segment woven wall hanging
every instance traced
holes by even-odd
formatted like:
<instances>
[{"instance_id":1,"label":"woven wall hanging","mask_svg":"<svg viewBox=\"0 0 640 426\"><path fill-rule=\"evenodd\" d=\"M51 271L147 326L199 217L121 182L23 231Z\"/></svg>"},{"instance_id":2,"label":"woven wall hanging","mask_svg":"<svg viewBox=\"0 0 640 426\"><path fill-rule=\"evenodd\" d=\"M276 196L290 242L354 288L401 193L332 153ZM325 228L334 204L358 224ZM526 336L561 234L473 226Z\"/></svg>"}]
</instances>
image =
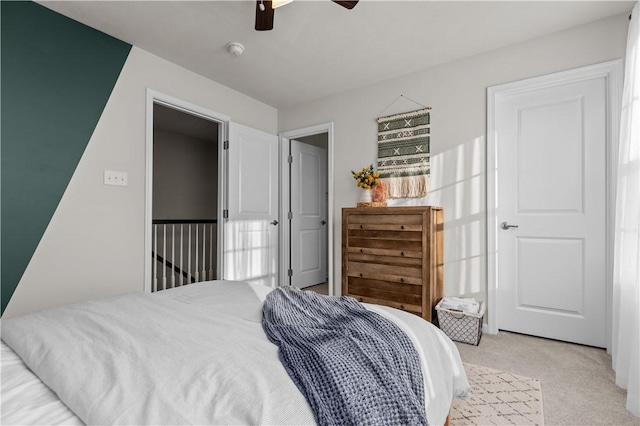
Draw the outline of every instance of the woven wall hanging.
<instances>
[{"instance_id":1,"label":"woven wall hanging","mask_svg":"<svg viewBox=\"0 0 640 426\"><path fill-rule=\"evenodd\" d=\"M378 156L377 169L387 188L388 198L410 198L423 197L427 195L430 172L430 116L431 108L427 107L419 110L377 118L378 128Z\"/></svg>"}]
</instances>

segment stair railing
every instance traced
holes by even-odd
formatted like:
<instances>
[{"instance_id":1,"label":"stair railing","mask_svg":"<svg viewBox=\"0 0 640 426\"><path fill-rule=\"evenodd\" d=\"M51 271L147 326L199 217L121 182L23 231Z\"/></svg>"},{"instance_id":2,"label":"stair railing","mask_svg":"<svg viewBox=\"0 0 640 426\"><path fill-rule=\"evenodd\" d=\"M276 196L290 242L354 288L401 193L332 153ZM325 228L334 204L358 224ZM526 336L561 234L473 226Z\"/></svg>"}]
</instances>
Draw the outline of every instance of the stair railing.
<instances>
[{"instance_id":1,"label":"stair railing","mask_svg":"<svg viewBox=\"0 0 640 426\"><path fill-rule=\"evenodd\" d=\"M172 219L168 220L152 220L152 256L153 260L152 291L153 292L197 282L215 279L216 273L215 262L217 258L215 251L217 247L217 220L201 220Z\"/></svg>"}]
</instances>

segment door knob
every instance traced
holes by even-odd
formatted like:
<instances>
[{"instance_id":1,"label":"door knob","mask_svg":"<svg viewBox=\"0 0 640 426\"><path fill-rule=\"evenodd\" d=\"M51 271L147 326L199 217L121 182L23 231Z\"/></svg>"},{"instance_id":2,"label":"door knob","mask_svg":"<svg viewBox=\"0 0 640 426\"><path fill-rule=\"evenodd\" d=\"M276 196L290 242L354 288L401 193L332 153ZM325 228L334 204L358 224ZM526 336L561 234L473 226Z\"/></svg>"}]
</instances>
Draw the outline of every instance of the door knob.
<instances>
[{"instance_id":1,"label":"door knob","mask_svg":"<svg viewBox=\"0 0 640 426\"><path fill-rule=\"evenodd\" d=\"M276 224L277 226L279 222L276 220L274 220L270 223L275 226Z\"/></svg>"},{"instance_id":2,"label":"door knob","mask_svg":"<svg viewBox=\"0 0 640 426\"><path fill-rule=\"evenodd\" d=\"M323 219L320 223L322 224L320 225L325 225L327 222L324 220Z\"/></svg>"},{"instance_id":3,"label":"door knob","mask_svg":"<svg viewBox=\"0 0 640 426\"><path fill-rule=\"evenodd\" d=\"M518 228L518 225L513 225L506 222L502 222L500 225L500 227L504 230L508 230L510 228Z\"/></svg>"}]
</instances>

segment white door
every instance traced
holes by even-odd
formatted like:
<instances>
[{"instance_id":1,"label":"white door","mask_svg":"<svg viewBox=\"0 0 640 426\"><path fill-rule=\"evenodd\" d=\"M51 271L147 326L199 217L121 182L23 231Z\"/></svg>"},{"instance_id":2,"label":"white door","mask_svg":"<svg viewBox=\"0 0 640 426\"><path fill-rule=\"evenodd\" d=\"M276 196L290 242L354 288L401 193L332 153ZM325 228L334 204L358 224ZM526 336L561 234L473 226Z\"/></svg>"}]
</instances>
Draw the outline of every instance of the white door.
<instances>
[{"instance_id":1,"label":"white door","mask_svg":"<svg viewBox=\"0 0 640 426\"><path fill-rule=\"evenodd\" d=\"M325 282L327 278L327 210L326 206L327 190L327 172L326 149L292 140L291 145L291 210L292 214L291 225L291 267L292 273L291 284L296 287L302 288Z\"/></svg>"},{"instance_id":2,"label":"white door","mask_svg":"<svg viewBox=\"0 0 640 426\"><path fill-rule=\"evenodd\" d=\"M497 230L498 325L500 329L600 347L606 344L606 148L606 81L604 76L580 81L570 80L559 84L535 88L497 97L495 101L495 129L497 161Z\"/></svg>"},{"instance_id":3,"label":"white door","mask_svg":"<svg viewBox=\"0 0 640 426\"><path fill-rule=\"evenodd\" d=\"M275 286L277 284L278 244L278 137L235 123L229 123L228 172L228 216L225 220L224 247L224 279L238 280Z\"/></svg>"}]
</instances>

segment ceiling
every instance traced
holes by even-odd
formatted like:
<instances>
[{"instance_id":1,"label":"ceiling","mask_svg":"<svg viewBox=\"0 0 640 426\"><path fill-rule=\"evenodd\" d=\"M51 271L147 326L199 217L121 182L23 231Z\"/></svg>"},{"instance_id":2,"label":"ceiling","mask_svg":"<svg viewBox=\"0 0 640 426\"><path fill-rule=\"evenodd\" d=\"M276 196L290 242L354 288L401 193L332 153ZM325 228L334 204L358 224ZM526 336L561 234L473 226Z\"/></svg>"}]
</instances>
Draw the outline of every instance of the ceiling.
<instances>
[{"instance_id":1,"label":"ceiling","mask_svg":"<svg viewBox=\"0 0 640 426\"><path fill-rule=\"evenodd\" d=\"M632 10L634 1L385 1L363 0L351 11L325 0L299 0L275 10L275 30L264 32L254 31L255 1L77 1L39 1L47 7L277 108L285 108L484 52ZM236 41L246 46L243 56L233 56L226 51L226 43Z\"/></svg>"}]
</instances>

